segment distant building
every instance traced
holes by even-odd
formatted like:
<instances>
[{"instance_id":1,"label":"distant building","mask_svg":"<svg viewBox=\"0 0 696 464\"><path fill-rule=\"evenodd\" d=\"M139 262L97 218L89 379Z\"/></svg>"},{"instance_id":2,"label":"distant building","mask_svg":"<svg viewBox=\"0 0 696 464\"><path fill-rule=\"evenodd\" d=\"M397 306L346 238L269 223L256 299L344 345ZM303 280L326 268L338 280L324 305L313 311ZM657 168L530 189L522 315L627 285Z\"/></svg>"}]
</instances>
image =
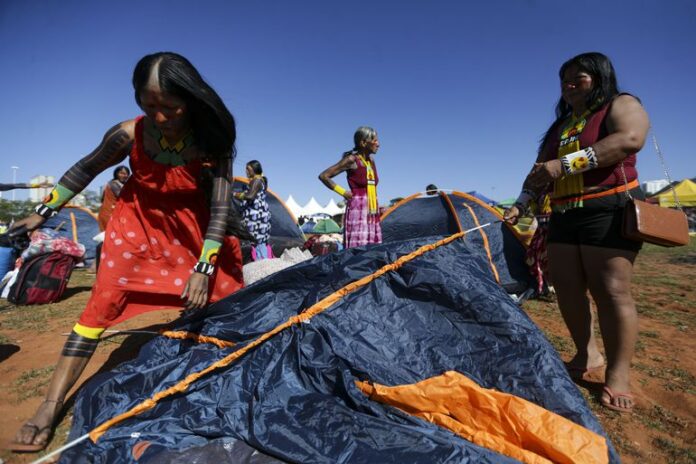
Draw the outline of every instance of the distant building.
<instances>
[{"instance_id":1,"label":"distant building","mask_svg":"<svg viewBox=\"0 0 696 464\"><path fill-rule=\"evenodd\" d=\"M669 182L665 179L660 179L658 180L654 180L645 182L642 184L642 188L645 194L649 196L661 190L669 185Z\"/></svg>"},{"instance_id":2,"label":"distant building","mask_svg":"<svg viewBox=\"0 0 696 464\"><path fill-rule=\"evenodd\" d=\"M47 188L37 188L29 190L29 198L32 202L37 203L42 201L44 197L48 195L52 189L52 186ZM30 179L30 184L37 184L46 183L55 184L54 176L37 175Z\"/></svg>"}]
</instances>

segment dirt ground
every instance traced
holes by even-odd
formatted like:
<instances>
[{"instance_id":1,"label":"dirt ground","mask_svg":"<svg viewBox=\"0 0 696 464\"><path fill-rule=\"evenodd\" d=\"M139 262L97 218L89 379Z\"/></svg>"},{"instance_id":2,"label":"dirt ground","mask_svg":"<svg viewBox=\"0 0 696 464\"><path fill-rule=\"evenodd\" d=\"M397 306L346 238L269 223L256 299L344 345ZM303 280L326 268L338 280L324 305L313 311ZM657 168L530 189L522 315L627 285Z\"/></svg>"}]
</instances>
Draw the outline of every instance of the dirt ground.
<instances>
[{"instance_id":1,"label":"dirt ground","mask_svg":"<svg viewBox=\"0 0 696 464\"><path fill-rule=\"evenodd\" d=\"M637 406L632 414L621 414L602 407L596 399L602 385L601 375L578 382L578 387L610 437L625 463L696 463L696 359L693 354L696 350L696 239L687 247L672 249L646 246L636 262L633 290L640 318L640 331L632 372L632 388L637 400ZM0 300L0 414L0 447L14 436L15 432L40 404L65 339L87 300L94 278L83 270L76 270L73 274L65 299L55 304L19 308ZM72 408L75 390L96 373L112 369L118 364L135 356L140 346L153 336L148 334L109 335L99 346L94 358L69 396L63 416L48 450L39 454L14 454L0 449L0 463L22 463L29 462L65 443L72 418ZM569 360L573 353L573 346L555 303L552 299L527 301L523 307L544 332L564 360ZM167 311L142 315L115 327L120 330L154 330L176 319L178 313Z\"/></svg>"}]
</instances>

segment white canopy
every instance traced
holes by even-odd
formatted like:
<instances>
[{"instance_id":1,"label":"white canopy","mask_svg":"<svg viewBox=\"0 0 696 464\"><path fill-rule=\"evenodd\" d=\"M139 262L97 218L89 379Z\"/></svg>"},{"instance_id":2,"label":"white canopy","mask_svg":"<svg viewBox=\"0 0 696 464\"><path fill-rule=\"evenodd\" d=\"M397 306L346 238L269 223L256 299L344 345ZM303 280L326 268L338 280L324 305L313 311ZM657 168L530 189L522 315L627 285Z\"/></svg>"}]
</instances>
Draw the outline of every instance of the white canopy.
<instances>
[{"instance_id":1,"label":"white canopy","mask_svg":"<svg viewBox=\"0 0 696 464\"><path fill-rule=\"evenodd\" d=\"M324 212L330 215L331 216L333 216L344 213L344 208L342 208L338 206L333 198L331 198L331 199L327 205L323 208Z\"/></svg>"},{"instance_id":2,"label":"white canopy","mask_svg":"<svg viewBox=\"0 0 696 464\"><path fill-rule=\"evenodd\" d=\"M311 216L313 215L325 213L324 210L313 196L308 203L302 207L302 214L306 216Z\"/></svg>"},{"instance_id":3,"label":"white canopy","mask_svg":"<svg viewBox=\"0 0 696 464\"><path fill-rule=\"evenodd\" d=\"M286 205L290 210L296 218L298 218L304 214L303 209L295 200L291 194L285 202Z\"/></svg>"}]
</instances>

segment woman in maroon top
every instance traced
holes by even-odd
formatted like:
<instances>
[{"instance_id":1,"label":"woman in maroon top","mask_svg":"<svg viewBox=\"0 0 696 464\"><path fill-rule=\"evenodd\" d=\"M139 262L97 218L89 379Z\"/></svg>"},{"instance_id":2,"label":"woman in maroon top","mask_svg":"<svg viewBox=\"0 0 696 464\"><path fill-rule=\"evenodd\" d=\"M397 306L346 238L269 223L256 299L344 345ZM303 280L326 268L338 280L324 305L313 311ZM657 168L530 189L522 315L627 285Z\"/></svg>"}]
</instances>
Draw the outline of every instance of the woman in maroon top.
<instances>
[{"instance_id":1,"label":"woman in maroon top","mask_svg":"<svg viewBox=\"0 0 696 464\"><path fill-rule=\"evenodd\" d=\"M548 254L551 279L556 290L561 311L577 349L577 355L566 364L572 377L581 378L586 373L603 368L604 359L598 348L593 331L593 320L587 290L595 301L607 360L605 383L600 402L606 407L623 412L630 411L634 405L629 386L629 370L637 335L637 315L630 287L633 264L642 243L624 239L621 235L622 216L628 193L637 198L643 198L637 179L636 154L643 146L649 127L648 117L639 100L631 95L619 93L613 66L607 57L599 53L587 53L576 56L560 67L561 97L556 108L556 120L548 130L542 142L536 162L526 179L517 202L505 212L505 218L513 224L526 211L528 203L546 192L551 196L552 211L548 241Z\"/></svg>"},{"instance_id":2,"label":"woman in maroon top","mask_svg":"<svg viewBox=\"0 0 696 464\"><path fill-rule=\"evenodd\" d=\"M376 131L369 127L364 126L357 129L354 135L354 149L343 154L341 161L323 171L319 176L320 180L329 188L345 198L347 205L344 217L344 247L348 248L381 242L382 238L376 187L379 181L374 157L380 146ZM347 172L347 180L351 190L347 191L331 179L343 171Z\"/></svg>"}]
</instances>

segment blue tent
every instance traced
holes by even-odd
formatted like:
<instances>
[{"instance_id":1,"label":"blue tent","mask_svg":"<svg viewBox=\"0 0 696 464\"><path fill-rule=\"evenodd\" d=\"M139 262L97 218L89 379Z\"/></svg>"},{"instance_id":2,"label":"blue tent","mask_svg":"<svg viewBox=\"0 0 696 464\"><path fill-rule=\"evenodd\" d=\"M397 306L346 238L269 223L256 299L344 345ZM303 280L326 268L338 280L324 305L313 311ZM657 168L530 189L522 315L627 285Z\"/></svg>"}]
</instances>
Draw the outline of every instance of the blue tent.
<instances>
[{"instance_id":1,"label":"blue tent","mask_svg":"<svg viewBox=\"0 0 696 464\"><path fill-rule=\"evenodd\" d=\"M85 261L89 263L96 258L96 252L97 242L93 241L93 237L100 233L98 222L95 214L84 208L68 206L64 208L55 216L47 221L41 226L47 228L54 228L60 225L59 234L71 240L74 238L73 232L77 236L78 242L85 246ZM76 229L74 232L73 228L71 215L75 215L75 221Z\"/></svg>"},{"instance_id":2,"label":"blue tent","mask_svg":"<svg viewBox=\"0 0 696 464\"><path fill-rule=\"evenodd\" d=\"M473 245L472 250L488 261L491 273L506 291L513 294L522 294L531 286L532 278L525 260L526 248L518 231L502 221L501 213L478 198L462 192L454 191L439 191L436 195L430 195L417 193L402 200L390 208L381 216L382 238L385 243L417 238L433 237L449 235L473 228L479 225L491 223L491 225L467 236L466 241Z\"/></svg>"},{"instance_id":3,"label":"blue tent","mask_svg":"<svg viewBox=\"0 0 696 464\"><path fill-rule=\"evenodd\" d=\"M61 463L159 462L442 463L511 463L517 460L476 444L447 429L371 399L356 387L356 380L367 380L386 385L412 384L452 370L463 374L483 387L517 395L596 433L611 463L620 460L554 350L536 326L490 276L488 265L464 240L433 242L428 238L351 249L315 258L270 276L213 305L178 329L236 343L228 348L160 336L145 345L136 359L92 379L78 394L70 440L187 379L188 385L174 393L169 393L137 415L113 424L96 442L86 440L62 454ZM219 367L206 373L200 372L219 361Z\"/></svg>"}]
</instances>

